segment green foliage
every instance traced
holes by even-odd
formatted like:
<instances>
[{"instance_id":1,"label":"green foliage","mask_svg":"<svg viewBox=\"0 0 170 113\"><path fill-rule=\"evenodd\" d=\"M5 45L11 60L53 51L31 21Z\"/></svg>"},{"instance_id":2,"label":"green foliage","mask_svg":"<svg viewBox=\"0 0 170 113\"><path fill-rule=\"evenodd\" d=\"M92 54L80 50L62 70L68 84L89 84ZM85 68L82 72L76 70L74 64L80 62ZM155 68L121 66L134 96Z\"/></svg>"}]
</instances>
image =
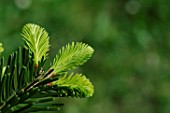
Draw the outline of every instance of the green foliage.
<instances>
[{"instance_id":1,"label":"green foliage","mask_svg":"<svg viewBox=\"0 0 170 113\"><path fill-rule=\"evenodd\" d=\"M3 46L2 48L2 43L0 43L0 52L1 54L4 50Z\"/></svg>"},{"instance_id":2,"label":"green foliage","mask_svg":"<svg viewBox=\"0 0 170 113\"><path fill-rule=\"evenodd\" d=\"M49 38L47 32L41 27L37 25L33 24L28 24L24 26L22 35L24 38L26 45L27 46L21 47L16 51L9 56L7 64L4 63L4 58L1 58L0 63L0 113L11 113L11 112L15 113L22 112L22 113L33 112L41 110L46 111L55 111L58 109L57 106L61 106L63 104L56 104L55 100L58 97L79 97L83 98L93 96L94 88L91 82L84 75L78 74L73 74L67 75L62 73L74 68L86 62L91 56L93 52L92 48L86 44L83 43L69 44L64 48L57 54L52 66L48 70L44 70L43 67L47 57L47 53L49 49Z\"/></svg>"},{"instance_id":3,"label":"green foliage","mask_svg":"<svg viewBox=\"0 0 170 113\"><path fill-rule=\"evenodd\" d=\"M91 56L94 51L93 48L92 48L86 44L79 42L78 42L75 44L74 42L71 44L66 45L66 47L63 47L56 56L56 58L55 58L51 67L52 68L54 69L54 73L59 74L60 74L69 70L75 68L80 65L84 64Z\"/></svg>"},{"instance_id":4,"label":"green foliage","mask_svg":"<svg viewBox=\"0 0 170 113\"><path fill-rule=\"evenodd\" d=\"M79 95L82 97L88 97L92 96L94 92L94 88L92 84L89 80L90 79L87 79L84 75L78 74L74 75L73 73L69 75L66 75L65 73L65 75L61 77L56 81L53 82L53 84L58 86L59 87L68 87L69 89L74 91L75 89L78 93L79 91Z\"/></svg>"},{"instance_id":5,"label":"green foliage","mask_svg":"<svg viewBox=\"0 0 170 113\"><path fill-rule=\"evenodd\" d=\"M34 56L34 60L36 65L38 65L38 63L42 58L42 57L46 58L47 57L47 53L49 49L49 38L48 33L44 30L45 29L37 25L33 24L28 24L26 25L25 25L22 31L22 35L24 40L25 40L27 47L29 47L31 51Z\"/></svg>"}]
</instances>

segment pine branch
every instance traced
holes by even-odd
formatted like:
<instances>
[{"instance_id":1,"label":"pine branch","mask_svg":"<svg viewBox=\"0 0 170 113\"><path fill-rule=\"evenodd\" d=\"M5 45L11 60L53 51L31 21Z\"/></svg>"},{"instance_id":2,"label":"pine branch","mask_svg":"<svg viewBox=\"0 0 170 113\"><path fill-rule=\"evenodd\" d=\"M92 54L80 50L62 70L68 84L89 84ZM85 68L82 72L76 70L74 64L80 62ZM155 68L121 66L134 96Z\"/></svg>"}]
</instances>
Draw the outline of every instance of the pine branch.
<instances>
[{"instance_id":1,"label":"pine branch","mask_svg":"<svg viewBox=\"0 0 170 113\"><path fill-rule=\"evenodd\" d=\"M84 75L80 74L73 74L67 75L66 72L76 67L85 63L91 56L94 50L86 44L80 42L69 44L61 49L54 60L52 65L49 70L45 71L43 67L47 57L47 53L49 49L49 38L47 33L44 29L37 25L31 24L27 24L23 29L23 35L26 45L25 47L21 47L15 52L9 55L8 59L7 64L4 63L5 59L2 57L0 60L0 113L13 113L24 112L22 113L40 111L42 110L47 111L55 111L57 107L63 104L56 104L55 99L58 97L67 97L69 96L74 97L78 97L83 98L92 96L94 92L94 87L90 81ZM57 76L52 76L53 74L57 74Z\"/></svg>"}]
</instances>

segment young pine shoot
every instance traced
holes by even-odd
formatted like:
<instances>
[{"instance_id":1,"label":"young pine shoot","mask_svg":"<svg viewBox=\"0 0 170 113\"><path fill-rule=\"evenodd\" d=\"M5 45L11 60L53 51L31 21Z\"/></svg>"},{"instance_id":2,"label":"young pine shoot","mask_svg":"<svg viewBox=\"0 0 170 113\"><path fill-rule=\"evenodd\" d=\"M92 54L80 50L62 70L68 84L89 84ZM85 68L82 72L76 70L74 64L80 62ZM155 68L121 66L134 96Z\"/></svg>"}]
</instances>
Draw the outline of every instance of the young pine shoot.
<instances>
[{"instance_id":1,"label":"young pine shoot","mask_svg":"<svg viewBox=\"0 0 170 113\"><path fill-rule=\"evenodd\" d=\"M86 44L81 42L73 42L60 49L53 61L46 71L44 68L44 63L45 63L49 53L49 38L48 34L45 29L35 24L26 24L22 30L22 36L25 43L24 47L19 47L18 50L10 54L7 63L4 63L5 61L4 57L1 57L0 62L0 113L20 113L18 112L24 113L40 111L57 111L58 107L56 106L60 106L63 104L56 103L56 98L61 97L78 97L83 98L92 96L94 92L94 87L90 81L86 76L81 74L67 73L69 71L83 64L88 61L94 52L93 48ZM0 53L4 51L1 42L0 44Z\"/></svg>"}]
</instances>

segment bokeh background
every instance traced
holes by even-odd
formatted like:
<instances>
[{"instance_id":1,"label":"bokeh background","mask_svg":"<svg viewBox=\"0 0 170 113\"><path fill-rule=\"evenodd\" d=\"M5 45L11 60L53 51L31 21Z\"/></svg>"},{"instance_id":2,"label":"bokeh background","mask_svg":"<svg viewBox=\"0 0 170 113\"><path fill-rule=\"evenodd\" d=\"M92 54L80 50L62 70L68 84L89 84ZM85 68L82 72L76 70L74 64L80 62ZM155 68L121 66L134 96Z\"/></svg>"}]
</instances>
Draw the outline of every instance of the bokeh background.
<instances>
[{"instance_id":1,"label":"bokeh background","mask_svg":"<svg viewBox=\"0 0 170 113\"><path fill-rule=\"evenodd\" d=\"M93 83L95 87L95 93L93 97L85 99L67 98L60 99L66 105L60 109L59 113L170 113L170 7L170 1L166 0L0 0L0 42L4 44L5 50L3 56L7 57L11 52L16 50L19 45L24 45L20 35L22 27L27 23L33 23L38 24L46 28L49 33L51 46L50 49L49 63L53 59L55 55L62 46L73 41L81 41L87 43L92 46L95 50L93 57L87 63L76 70L86 75Z\"/></svg>"}]
</instances>

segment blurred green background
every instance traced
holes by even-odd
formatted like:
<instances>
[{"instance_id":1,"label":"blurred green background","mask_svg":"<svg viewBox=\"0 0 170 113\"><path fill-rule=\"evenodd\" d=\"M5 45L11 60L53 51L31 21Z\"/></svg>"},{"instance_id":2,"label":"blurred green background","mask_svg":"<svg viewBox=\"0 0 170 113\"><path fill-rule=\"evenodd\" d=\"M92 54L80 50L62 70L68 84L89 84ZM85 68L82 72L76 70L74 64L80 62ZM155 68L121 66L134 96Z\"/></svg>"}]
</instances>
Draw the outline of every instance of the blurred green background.
<instances>
[{"instance_id":1,"label":"blurred green background","mask_svg":"<svg viewBox=\"0 0 170 113\"><path fill-rule=\"evenodd\" d=\"M74 41L81 41L87 43L92 46L95 50L93 57L85 65L80 67L77 71L86 75L93 83L95 87L95 93L93 97L85 99L67 98L60 99L66 104L58 113L170 113L170 9L169 7L170 1L166 0L0 0L0 42L4 44L5 50L3 54L6 58L11 52L16 50L18 46L23 44L21 37L21 28L27 23L35 23L45 27L49 33L51 46L50 49L50 62L53 58L60 48L67 43Z\"/></svg>"}]
</instances>

